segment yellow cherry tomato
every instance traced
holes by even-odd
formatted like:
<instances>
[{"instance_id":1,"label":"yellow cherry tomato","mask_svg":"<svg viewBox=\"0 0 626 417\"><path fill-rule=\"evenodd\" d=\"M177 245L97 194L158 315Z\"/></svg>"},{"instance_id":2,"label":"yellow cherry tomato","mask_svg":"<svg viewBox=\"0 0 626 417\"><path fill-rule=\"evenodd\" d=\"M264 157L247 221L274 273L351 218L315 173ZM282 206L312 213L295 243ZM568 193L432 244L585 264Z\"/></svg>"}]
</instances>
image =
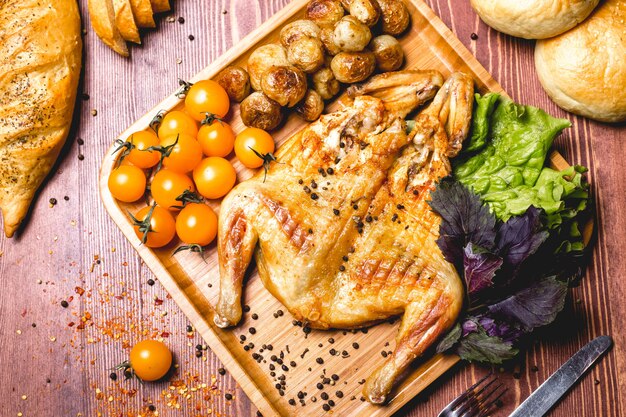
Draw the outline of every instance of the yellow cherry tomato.
<instances>
[{"instance_id":1,"label":"yellow cherry tomato","mask_svg":"<svg viewBox=\"0 0 626 417\"><path fill-rule=\"evenodd\" d=\"M145 150L151 147L159 145L159 140L156 134L151 130L149 131L141 131L133 134L126 140L132 147L129 154L124 158L139 168L147 169L154 166L160 161L160 152L151 150Z\"/></svg>"},{"instance_id":2,"label":"yellow cherry tomato","mask_svg":"<svg viewBox=\"0 0 626 417\"><path fill-rule=\"evenodd\" d=\"M164 343L154 340L145 340L135 344L131 350L129 359L131 367L135 375L144 381L155 381L160 379L166 375L171 367L172 363L172 355L169 349Z\"/></svg>"},{"instance_id":3,"label":"yellow cherry tomato","mask_svg":"<svg viewBox=\"0 0 626 417\"><path fill-rule=\"evenodd\" d=\"M209 244L215 239L217 233L218 217L208 205L201 203L189 203L180 212L176 220L176 231L179 238L186 244L196 244L201 246L205 246Z\"/></svg>"},{"instance_id":4,"label":"yellow cherry tomato","mask_svg":"<svg viewBox=\"0 0 626 417\"><path fill-rule=\"evenodd\" d=\"M193 170L193 178L199 193L203 196L210 199L215 199L220 198L227 194L233 187L236 181L236 171L228 160L220 157L209 157L202 160L198 166Z\"/></svg>"},{"instance_id":5,"label":"yellow cherry tomato","mask_svg":"<svg viewBox=\"0 0 626 417\"><path fill-rule=\"evenodd\" d=\"M235 140L235 135L231 127L227 123L215 120L211 123L202 125L199 130L198 135L198 142L201 144L204 155L211 156L225 157L232 152Z\"/></svg>"},{"instance_id":6,"label":"yellow cherry tomato","mask_svg":"<svg viewBox=\"0 0 626 417\"><path fill-rule=\"evenodd\" d=\"M269 153L273 153L275 149L275 145L272 136L264 130L252 127L247 128L237 135L234 146L235 152L236 155L243 165L249 168L257 168L262 166L264 162L263 158L258 156L254 151L258 152L261 155L265 155Z\"/></svg>"},{"instance_id":7,"label":"yellow cherry tomato","mask_svg":"<svg viewBox=\"0 0 626 417\"><path fill-rule=\"evenodd\" d=\"M216 116L222 118L229 112L230 102L228 95L223 87L216 82L211 80L203 80L192 85L186 94L185 103L185 108L191 117L198 121L204 120L207 114Z\"/></svg>"},{"instance_id":8,"label":"yellow cherry tomato","mask_svg":"<svg viewBox=\"0 0 626 417\"><path fill-rule=\"evenodd\" d=\"M191 171L196 167L203 157L202 147L194 137L184 134L178 134L162 138L160 144L162 148L172 146L169 156L165 156L163 160L163 166L173 171L180 173L186 173Z\"/></svg>"},{"instance_id":9,"label":"yellow cherry tomato","mask_svg":"<svg viewBox=\"0 0 626 417\"><path fill-rule=\"evenodd\" d=\"M146 186L146 177L144 172L138 167L131 165L121 165L113 170L110 175L108 181L108 186L111 193L117 200L124 202L133 202L138 200L144 195Z\"/></svg>"},{"instance_id":10,"label":"yellow cherry tomato","mask_svg":"<svg viewBox=\"0 0 626 417\"><path fill-rule=\"evenodd\" d=\"M175 221L171 213L167 210L158 206L148 206L140 210L134 217L139 223L134 224L134 229L137 236L147 247L156 248L167 245L175 236Z\"/></svg>"},{"instance_id":11,"label":"yellow cherry tomato","mask_svg":"<svg viewBox=\"0 0 626 417\"><path fill-rule=\"evenodd\" d=\"M182 201L175 200L186 191L194 192L195 188L191 179L187 175L178 173L170 170L171 169L162 169L153 177L151 184L151 192L152 196L158 205L167 209L176 211L180 209L174 208L174 206L183 206Z\"/></svg>"},{"instance_id":12,"label":"yellow cherry tomato","mask_svg":"<svg viewBox=\"0 0 626 417\"><path fill-rule=\"evenodd\" d=\"M195 138L197 136L198 130L197 122L187 114L181 111L171 111L165 115L158 129L158 137L162 140L173 135L180 134L185 134Z\"/></svg>"}]
</instances>

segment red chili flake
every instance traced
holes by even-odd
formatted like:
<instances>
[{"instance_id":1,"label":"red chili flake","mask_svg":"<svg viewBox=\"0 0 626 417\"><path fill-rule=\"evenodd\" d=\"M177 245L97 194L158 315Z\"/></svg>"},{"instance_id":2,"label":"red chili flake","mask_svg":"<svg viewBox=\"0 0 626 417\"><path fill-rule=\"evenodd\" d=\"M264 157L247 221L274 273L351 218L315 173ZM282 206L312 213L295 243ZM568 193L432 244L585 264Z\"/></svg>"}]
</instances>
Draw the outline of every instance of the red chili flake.
<instances>
[{"instance_id":1,"label":"red chili flake","mask_svg":"<svg viewBox=\"0 0 626 417\"><path fill-rule=\"evenodd\" d=\"M158 298L156 298L155 301L155 305L158 306L159 306L163 304L163 300Z\"/></svg>"},{"instance_id":2,"label":"red chili flake","mask_svg":"<svg viewBox=\"0 0 626 417\"><path fill-rule=\"evenodd\" d=\"M169 332L165 332L165 331L161 333L161 337L166 338L167 338L171 335L170 334Z\"/></svg>"},{"instance_id":3,"label":"red chili flake","mask_svg":"<svg viewBox=\"0 0 626 417\"><path fill-rule=\"evenodd\" d=\"M73 322L69 322L68 325L68 327L72 327L76 324Z\"/></svg>"},{"instance_id":4,"label":"red chili flake","mask_svg":"<svg viewBox=\"0 0 626 417\"><path fill-rule=\"evenodd\" d=\"M85 293L85 290L83 288L79 287L75 287L75 292L81 296Z\"/></svg>"}]
</instances>

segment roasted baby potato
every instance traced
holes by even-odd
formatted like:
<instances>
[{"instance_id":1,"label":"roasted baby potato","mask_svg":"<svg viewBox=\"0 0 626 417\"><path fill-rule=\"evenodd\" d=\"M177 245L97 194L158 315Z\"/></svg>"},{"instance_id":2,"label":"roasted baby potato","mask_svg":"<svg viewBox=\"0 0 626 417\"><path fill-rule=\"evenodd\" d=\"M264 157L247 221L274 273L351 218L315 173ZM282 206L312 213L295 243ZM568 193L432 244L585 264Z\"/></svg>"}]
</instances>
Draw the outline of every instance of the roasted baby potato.
<instances>
[{"instance_id":1,"label":"roasted baby potato","mask_svg":"<svg viewBox=\"0 0 626 417\"><path fill-rule=\"evenodd\" d=\"M324 107L324 103L320 95L314 90L308 90L303 100L296 106L296 110L299 115L305 120L310 122L317 120L323 111Z\"/></svg>"},{"instance_id":2,"label":"roasted baby potato","mask_svg":"<svg viewBox=\"0 0 626 417\"><path fill-rule=\"evenodd\" d=\"M333 56L341 52L341 48L335 44L334 39L334 27L326 26L321 29L320 40L321 40L325 51L328 55Z\"/></svg>"},{"instance_id":3,"label":"roasted baby potato","mask_svg":"<svg viewBox=\"0 0 626 417\"><path fill-rule=\"evenodd\" d=\"M339 91L340 85L334 76L333 71L329 68L323 68L313 73L312 77L313 89L320 95L323 100L328 100L334 97Z\"/></svg>"},{"instance_id":4,"label":"roasted baby potato","mask_svg":"<svg viewBox=\"0 0 626 417\"><path fill-rule=\"evenodd\" d=\"M283 106L292 107L304 98L307 90L307 79L305 74L299 69L294 66L273 66L262 77L261 85L263 93L268 97Z\"/></svg>"},{"instance_id":5,"label":"roasted baby potato","mask_svg":"<svg viewBox=\"0 0 626 417\"><path fill-rule=\"evenodd\" d=\"M281 43L285 48L289 48L292 43L302 38L307 37L318 39L320 38L320 27L312 21L308 20L297 20L284 26L280 33L280 39Z\"/></svg>"},{"instance_id":6,"label":"roasted baby potato","mask_svg":"<svg viewBox=\"0 0 626 417\"><path fill-rule=\"evenodd\" d=\"M331 62L331 69L336 79L343 83L353 83L360 82L368 78L374 71L376 64L376 60L374 54L370 51L366 51L360 52L341 52L334 57Z\"/></svg>"},{"instance_id":7,"label":"roasted baby potato","mask_svg":"<svg viewBox=\"0 0 626 417\"><path fill-rule=\"evenodd\" d=\"M266 71L273 66L280 66L289 65L289 62L287 58L287 52L283 46L276 44L267 44L256 49L250 56L247 64L250 81L252 88L256 90L261 90L261 78Z\"/></svg>"},{"instance_id":8,"label":"roasted baby potato","mask_svg":"<svg viewBox=\"0 0 626 417\"><path fill-rule=\"evenodd\" d=\"M404 60L404 52L398 40L392 36L388 35L382 35L373 39L370 45L370 48L375 56L378 69L383 72L395 71L400 68Z\"/></svg>"},{"instance_id":9,"label":"roasted baby potato","mask_svg":"<svg viewBox=\"0 0 626 417\"><path fill-rule=\"evenodd\" d=\"M382 30L384 34L398 35L405 31L409 25L410 17L408 9L402 0L378 0L381 11Z\"/></svg>"},{"instance_id":10,"label":"roasted baby potato","mask_svg":"<svg viewBox=\"0 0 626 417\"><path fill-rule=\"evenodd\" d=\"M283 116L282 107L275 101L266 96L264 93L256 91L251 94L241 102L240 108L240 112L242 120L246 126L259 128L265 130L271 130L275 128L282 122Z\"/></svg>"},{"instance_id":11,"label":"roasted baby potato","mask_svg":"<svg viewBox=\"0 0 626 417\"><path fill-rule=\"evenodd\" d=\"M324 64L324 50L321 42L319 39L311 37L301 37L290 44L287 50L287 57L289 62L296 67L305 72L308 73L314 72Z\"/></svg>"},{"instance_id":12,"label":"roasted baby potato","mask_svg":"<svg viewBox=\"0 0 626 417\"><path fill-rule=\"evenodd\" d=\"M344 16L335 26L333 37L334 43L343 51L355 52L362 51L369 43L372 37L370 29L353 16Z\"/></svg>"},{"instance_id":13,"label":"roasted baby potato","mask_svg":"<svg viewBox=\"0 0 626 417\"><path fill-rule=\"evenodd\" d=\"M332 26L344 16L344 9L339 0L311 0L308 4L305 16L308 19L314 22L321 27L328 26Z\"/></svg>"},{"instance_id":14,"label":"roasted baby potato","mask_svg":"<svg viewBox=\"0 0 626 417\"><path fill-rule=\"evenodd\" d=\"M356 18L364 24L370 27L374 26L378 22L381 12L380 7L377 0L350 0L348 9L350 14Z\"/></svg>"},{"instance_id":15,"label":"roasted baby potato","mask_svg":"<svg viewBox=\"0 0 626 417\"><path fill-rule=\"evenodd\" d=\"M226 91L230 99L237 102L241 102L246 97L250 94L251 87L250 84L250 78L248 72L239 66L229 66L223 70L216 76L215 81L219 83Z\"/></svg>"}]
</instances>

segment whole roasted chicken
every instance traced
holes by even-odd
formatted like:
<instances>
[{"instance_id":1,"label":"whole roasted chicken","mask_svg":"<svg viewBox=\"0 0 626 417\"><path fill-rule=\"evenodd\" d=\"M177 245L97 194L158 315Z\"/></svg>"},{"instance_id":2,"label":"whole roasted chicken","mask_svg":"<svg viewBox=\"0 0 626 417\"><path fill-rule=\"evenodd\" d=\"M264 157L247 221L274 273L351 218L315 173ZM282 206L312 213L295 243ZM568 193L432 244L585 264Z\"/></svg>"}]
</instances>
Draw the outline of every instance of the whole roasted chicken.
<instances>
[{"instance_id":1,"label":"whole roasted chicken","mask_svg":"<svg viewBox=\"0 0 626 417\"><path fill-rule=\"evenodd\" d=\"M363 85L350 87L343 109L321 117L291 138L279 150L266 178L262 172L235 187L222 203L219 227L218 247L220 271L220 297L216 308L215 323L222 328L236 325L241 319L241 297L244 274L253 254L264 286L299 320L319 329L363 327L402 314L395 350L369 378L364 387L364 395L371 403L383 403L404 370L455 322L463 303L463 286L454 267L445 260L436 243L441 219L428 207L429 193L436 181L450 173L449 158L457 154L469 130L473 99L473 81L462 73L453 74L447 81L436 71L402 71L378 75ZM406 116L433 99L410 123L405 121Z\"/></svg>"}]
</instances>

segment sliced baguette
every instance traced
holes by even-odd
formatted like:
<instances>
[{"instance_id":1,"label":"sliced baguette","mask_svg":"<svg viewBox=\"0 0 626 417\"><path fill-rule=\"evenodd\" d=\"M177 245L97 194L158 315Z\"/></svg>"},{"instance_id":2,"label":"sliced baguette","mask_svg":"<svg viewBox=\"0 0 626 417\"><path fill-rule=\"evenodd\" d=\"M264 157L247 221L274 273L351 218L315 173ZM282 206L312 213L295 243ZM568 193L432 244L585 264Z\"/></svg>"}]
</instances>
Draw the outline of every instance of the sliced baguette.
<instances>
[{"instance_id":1,"label":"sliced baguette","mask_svg":"<svg viewBox=\"0 0 626 417\"><path fill-rule=\"evenodd\" d=\"M140 44L141 41L138 29L133 13L130 0L113 0L113 4L115 15L115 23L120 33L125 40Z\"/></svg>"},{"instance_id":2,"label":"sliced baguette","mask_svg":"<svg viewBox=\"0 0 626 417\"><path fill-rule=\"evenodd\" d=\"M130 0L130 2L135 19L136 24L141 28L154 28L156 25L153 16L153 9L150 0Z\"/></svg>"},{"instance_id":3,"label":"sliced baguette","mask_svg":"<svg viewBox=\"0 0 626 417\"><path fill-rule=\"evenodd\" d=\"M171 9L170 5L169 0L150 0L152 7L154 13L158 13L165 12L169 11Z\"/></svg>"},{"instance_id":4,"label":"sliced baguette","mask_svg":"<svg viewBox=\"0 0 626 417\"><path fill-rule=\"evenodd\" d=\"M129 56L128 49L124 39L117 28L115 21L115 14L112 2L111 0L88 0L88 8L93 29L103 42L119 54L123 56Z\"/></svg>"}]
</instances>

